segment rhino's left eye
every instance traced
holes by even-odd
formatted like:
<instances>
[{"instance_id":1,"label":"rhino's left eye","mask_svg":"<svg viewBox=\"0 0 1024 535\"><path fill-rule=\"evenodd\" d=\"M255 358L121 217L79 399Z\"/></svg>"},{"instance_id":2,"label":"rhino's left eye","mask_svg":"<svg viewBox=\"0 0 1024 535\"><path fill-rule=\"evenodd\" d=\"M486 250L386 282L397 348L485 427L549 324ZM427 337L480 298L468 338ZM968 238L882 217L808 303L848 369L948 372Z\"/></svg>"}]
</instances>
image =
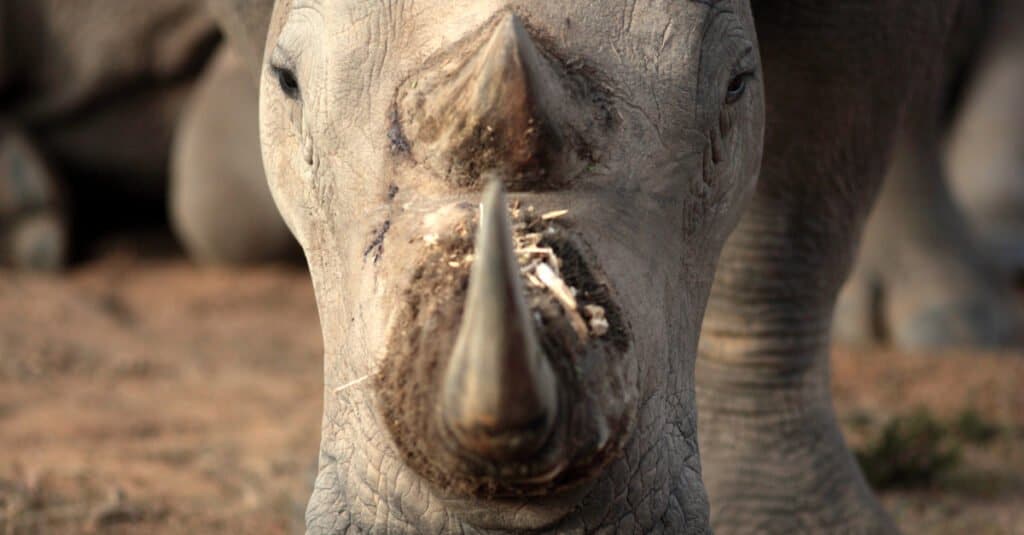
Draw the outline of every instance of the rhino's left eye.
<instances>
[{"instance_id":1,"label":"rhino's left eye","mask_svg":"<svg viewBox=\"0 0 1024 535\"><path fill-rule=\"evenodd\" d=\"M282 92L290 99L297 100L300 95L300 88L296 77L294 73L291 69L284 67L272 66L273 73L277 79Z\"/></svg>"},{"instance_id":2,"label":"rhino's left eye","mask_svg":"<svg viewBox=\"0 0 1024 535\"><path fill-rule=\"evenodd\" d=\"M731 104L736 102L742 97L746 90L748 83L754 76L753 72L746 72L735 76L731 79L727 87L726 96L726 103Z\"/></svg>"}]
</instances>

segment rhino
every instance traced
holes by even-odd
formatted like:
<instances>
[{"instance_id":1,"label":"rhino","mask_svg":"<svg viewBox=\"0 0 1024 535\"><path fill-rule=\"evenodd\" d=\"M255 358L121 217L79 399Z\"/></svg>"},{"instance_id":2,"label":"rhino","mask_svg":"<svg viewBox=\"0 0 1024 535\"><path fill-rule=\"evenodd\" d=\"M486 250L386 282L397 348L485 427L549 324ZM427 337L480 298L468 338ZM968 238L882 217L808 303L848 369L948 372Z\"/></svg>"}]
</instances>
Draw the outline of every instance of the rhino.
<instances>
[{"instance_id":1,"label":"rhino","mask_svg":"<svg viewBox=\"0 0 1024 535\"><path fill-rule=\"evenodd\" d=\"M276 211L262 172L256 115L258 105L249 50L241 44L238 52L222 44L217 23L202 0L157 0L142 2L103 0L70 3L63 0L0 0L0 266L55 271L67 263L74 239L84 231L72 224L97 214L128 212L133 204L156 210L166 198L171 218L184 246L197 261L213 263L250 263L298 256L294 242ZM257 21L241 21L237 24L261 24Z\"/></svg>"},{"instance_id":2,"label":"rhino","mask_svg":"<svg viewBox=\"0 0 1024 535\"><path fill-rule=\"evenodd\" d=\"M943 53L962 6L956 0L839 2L713 0L606 2L511 0L358 2L346 0L215 1L227 30L261 57L259 123L264 166L274 202L305 253L315 290L325 345L324 419L316 483L305 514L307 533L536 532L580 533L893 532L895 526L870 491L835 422L828 382L828 345L836 296L852 266L859 236L900 136L943 92ZM265 40L244 22L270 17Z\"/></svg>"},{"instance_id":3,"label":"rhino","mask_svg":"<svg viewBox=\"0 0 1024 535\"><path fill-rule=\"evenodd\" d=\"M1020 37L1024 22L1024 9L1020 2L967 2L958 17L953 35L942 50L947 60L938 80L946 85L944 92L917 97L930 104L914 110L900 134L884 186L866 226L856 265L837 302L835 338L847 344L868 345L883 343L910 350L1013 347L1024 343L1021 311L1014 299L1013 272L1023 267L1024 165L1019 148L1024 119L1014 101L1024 62L1024 41Z\"/></svg>"}]
</instances>

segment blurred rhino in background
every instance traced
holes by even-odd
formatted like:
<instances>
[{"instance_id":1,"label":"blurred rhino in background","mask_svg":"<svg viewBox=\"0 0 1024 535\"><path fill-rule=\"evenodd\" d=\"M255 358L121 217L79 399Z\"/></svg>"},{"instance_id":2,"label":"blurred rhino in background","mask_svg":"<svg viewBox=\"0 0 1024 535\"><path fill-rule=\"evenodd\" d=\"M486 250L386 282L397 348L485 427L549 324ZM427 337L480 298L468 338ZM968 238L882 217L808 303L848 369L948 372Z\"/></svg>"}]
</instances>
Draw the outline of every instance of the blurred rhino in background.
<instances>
[{"instance_id":1,"label":"blurred rhino in background","mask_svg":"<svg viewBox=\"0 0 1024 535\"><path fill-rule=\"evenodd\" d=\"M292 256L298 250L274 207L262 173L257 124L257 94L250 63L221 42L219 30L203 2L196 0L125 1L0 0L0 265L46 270L59 268L67 262L72 239L96 220L133 221L129 215L145 211L162 215L167 198L173 226L189 253L200 262L235 263L275 260Z\"/></svg>"},{"instance_id":2,"label":"blurred rhino in background","mask_svg":"<svg viewBox=\"0 0 1024 535\"><path fill-rule=\"evenodd\" d=\"M863 235L858 262L840 297L836 312L835 331L837 340L856 345L886 344L905 349L968 348L997 348L1024 344L1024 322L1013 286L1024 265L1024 108L1020 102L1024 80L1024 3L1017 1L966 1L943 52L947 57L944 72L939 76L946 88L914 112L898 139L890 171Z\"/></svg>"}]
</instances>

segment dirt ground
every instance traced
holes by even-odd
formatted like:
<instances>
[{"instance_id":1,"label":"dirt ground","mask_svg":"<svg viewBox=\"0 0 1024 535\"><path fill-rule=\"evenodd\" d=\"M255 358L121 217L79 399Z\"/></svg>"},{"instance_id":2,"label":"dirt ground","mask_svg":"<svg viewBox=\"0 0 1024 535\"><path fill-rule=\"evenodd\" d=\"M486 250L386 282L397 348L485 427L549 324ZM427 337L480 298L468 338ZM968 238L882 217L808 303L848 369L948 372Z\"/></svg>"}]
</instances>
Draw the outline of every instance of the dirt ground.
<instances>
[{"instance_id":1,"label":"dirt ground","mask_svg":"<svg viewBox=\"0 0 1024 535\"><path fill-rule=\"evenodd\" d=\"M322 392L320 331L308 275L292 266L241 270L196 269L176 256L150 256L118 247L57 278L0 273L0 533L283 533L293 531L308 493L317 446ZM941 467L922 466L916 488L883 491L884 502L907 533L1024 533L1024 355L923 355L837 350L832 364L839 413L853 445L863 451L882 451L871 460L892 476L889 486L905 485L905 472L886 470L935 455ZM924 439L911 432L883 438L888 427L907 418L926 421Z\"/></svg>"}]
</instances>

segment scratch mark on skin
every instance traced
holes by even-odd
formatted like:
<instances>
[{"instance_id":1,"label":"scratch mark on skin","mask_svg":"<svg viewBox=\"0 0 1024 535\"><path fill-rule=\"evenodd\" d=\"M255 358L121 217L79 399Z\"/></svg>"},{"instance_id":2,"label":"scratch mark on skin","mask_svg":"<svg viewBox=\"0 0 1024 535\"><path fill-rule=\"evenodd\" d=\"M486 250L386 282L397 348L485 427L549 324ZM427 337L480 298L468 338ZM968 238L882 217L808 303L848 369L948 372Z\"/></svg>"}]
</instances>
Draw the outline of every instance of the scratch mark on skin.
<instances>
[{"instance_id":1,"label":"scratch mark on skin","mask_svg":"<svg viewBox=\"0 0 1024 535\"><path fill-rule=\"evenodd\" d=\"M383 253L383 246L386 235L391 225L391 220L386 220L374 233L374 239L369 245L363 253L364 260L372 254L374 264L378 263Z\"/></svg>"},{"instance_id":2,"label":"scratch mark on skin","mask_svg":"<svg viewBox=\"0 0 1024 535\"><path fill-rule=\"evenodd\" d=\"M409 142L403 133L399 119L397 110L392 110L391 117L391 124L387 131L387 136L390 143L390 149L392 153L399 154L408 154L411 148Z\"/></svg>"},{"instance_id":3,"label":"scratch mark on skin","mask_svg":"<svg viewBox=\"0 0 1024 535\"><path fill-rule=\"evenodd\" d=\"M375 373L368 374L348 382L334 389L333 392L334 394L338 394L348 389L359 385L363 383L369 379L376 376L378 372L373 372Z\"/></svg>"},{"instance_id":4,"label":"scratch mark on skin","mask_svg":"<svg viewBox=\"0 0 1024 535\"><path fill-rule=\"evenodd\" d=\"M664 52L670 41L673 34L674 26L674 22L670 20L668 24L663 31L662 40L659 50L658 54L659 60L663 56Z\"/></svg>"}]
</instances>

